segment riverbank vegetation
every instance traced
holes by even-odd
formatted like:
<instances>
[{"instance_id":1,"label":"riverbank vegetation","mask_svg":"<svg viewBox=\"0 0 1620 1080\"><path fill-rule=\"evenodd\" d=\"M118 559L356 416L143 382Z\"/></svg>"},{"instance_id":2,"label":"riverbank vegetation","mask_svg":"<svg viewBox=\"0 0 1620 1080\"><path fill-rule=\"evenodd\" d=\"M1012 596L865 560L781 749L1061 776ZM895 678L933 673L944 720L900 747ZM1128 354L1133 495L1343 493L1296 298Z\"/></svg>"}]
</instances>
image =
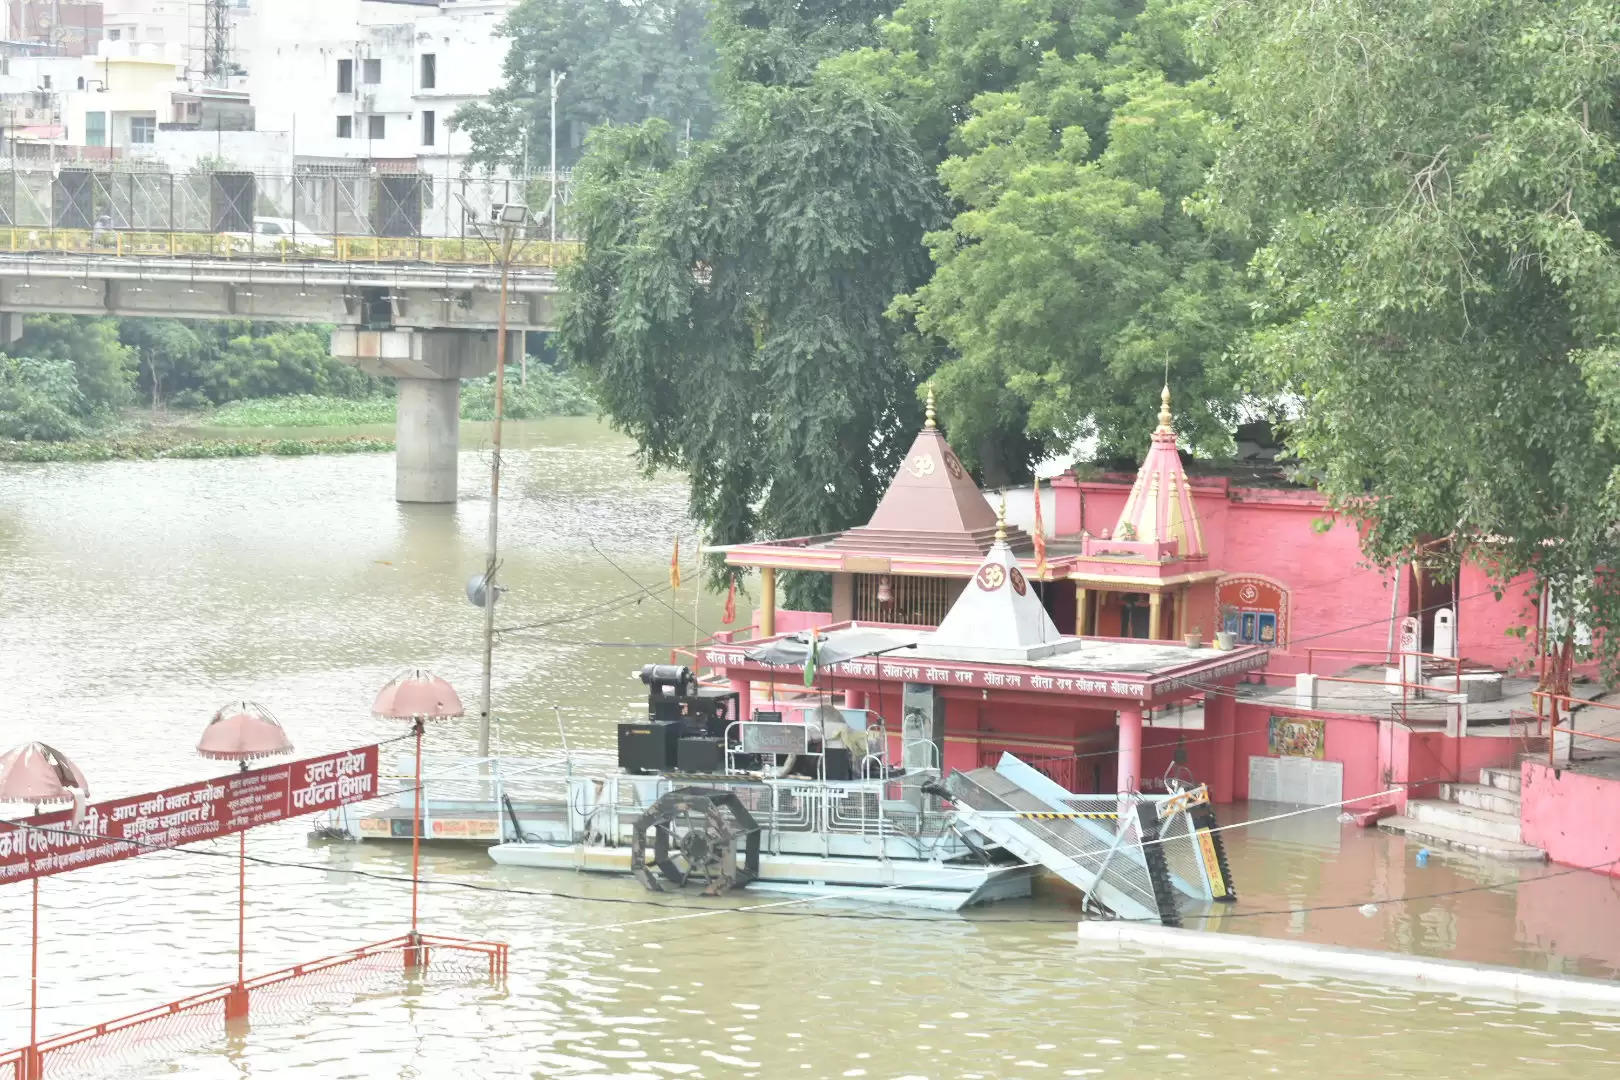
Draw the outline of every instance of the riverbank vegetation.
<instances>
[{"instance_id":1,"label":"riverbank vegetation","mask_svg":"<svg viewBox=\"0 0 1620 1080\"><path fill-rule=\"evenodd\" d=\"M193 323L167 319L107 319L51 315L28 318L22 337L0 356L0 439L22 442L107 443L110 456L126 456L116 448L131 431L177 427L336 427L393 422L393 384L332 359L327 351L330 328L230 321ZM525 380L518 365L509 366L504 413L515 419L588 414L596 407L580 381L550 366L554 358L544 355L530 359ZM493 417L494 380L492 376L463 384L462 415L469 420ZM172 439L159 433L147 441L168 446Z\"/></svg>"},{"instance_id":2,"label":"riverbank vegetation","mask_svg":"<svg viewBox=\"0 0 1620 1080\"><path fill-rule=\"evenodd\" d=\"M41 442L0 440L0 462L89 462L121 460L189 459L303 455L392 451L393 441L371 438L262 439L203 439L187 437L177 429L98 438Z\"/></svg>"},{"instance_id":3,"label":"riverbank vegetation","mask_svg":"<svg viewBox=\"0 0 1620 1080\"><path fill-rule=\"evenodd\" d=\"M1178 432L1201 454L1229 453L1234 421L1260 412L1280 425L1295 467L1365 531L1368 555L1387 566L1426 546L1426 561L1483 563L1503 579L1533 566L1569 610L1591 611L1593 629L1620 628L1620 574L1620 555L1620 64L1620 25L1608 0L1395 0L1310 5L1206 0L812 0L706 0L709 33L720 59L708 136L686 144L682 124L657 118L594 130L576 170L570 222L586 253L563 271L561 353L591 378L607 415L638 442L645 465L687 471L692 512L714 543L821 532L862 522L916 427L921 384L933 382L956 450L987 484L1021 481L1041 457L1091 439L1100 456L1139 457L1163 379L1173 384ZM551 5L525 0L508 26ZM1620 651L1620 633L1598 634L1604 650Z\"/></svg>"}]
</instances>

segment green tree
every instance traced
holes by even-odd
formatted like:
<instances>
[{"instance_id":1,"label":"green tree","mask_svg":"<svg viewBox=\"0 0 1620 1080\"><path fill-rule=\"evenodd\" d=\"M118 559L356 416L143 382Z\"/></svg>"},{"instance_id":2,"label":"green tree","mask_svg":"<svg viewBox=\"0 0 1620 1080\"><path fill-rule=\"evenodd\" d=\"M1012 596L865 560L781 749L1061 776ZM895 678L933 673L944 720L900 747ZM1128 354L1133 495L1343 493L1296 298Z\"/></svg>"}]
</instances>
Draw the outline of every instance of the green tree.
<instances>
[{"instance_id":1,"label":"green tree","mask_svg":"<svg viewBox=\"0 0 1620 1080\"><path fill-rule=\"evenodd\" d=\"M713 542L819 532L866 520L920 419L915 370L901 346L902 327L883 313L891 298L916 286L927 272L922 233L941 220L926 169L901 118L850 78L810 73L805 57L826 40L836 48L871 35L857 19L871 4L719 2L715 38L731 66L723 83L725 116L712 137L680 156L663 121L597 131L577 175L573 212L585 240L585 255L565 269L559 351L589 376L605 414L636 439L645 466L680 468L690 476L690 509Z\"/></svg>"},{"instance_id":2,"label":"green tree","mask_svg":"<svg viewBox=\"0 0 1620 1080\"><path fill-rule=\"evenodd\" d=\"M83 400L72 363L66 359L0 356L0 438L23 440L56 441L70 439L83 433L84 428L79 418L83 411Z\"/></svg>"},{"instance_id":3,"label":"green tree","mask_svg":"<svg viewBox=\"0 0 1620 1080\"><path fill-rule=\"evenodd\" d=\"M317 394L354 397L376 392L378 381L330 357L328 333L322 328L296 325L257 324L238 330L198 372L199 389L213 402L294 394Z\"/></svg>"},{"instance_id":4,"label":"green tree","mask_svg":"<svg viewBox=\"0 0 1620 1080\"><path fill-rule=\"evenodd\" d=\"M512 41L503 67L504 81L487 100L462 107L455 115L455 123L472 141L472 159L487 166L547 167L550 131L550 72L566 72L557 107L559 165L574 164L587 131L604 123L633 123L657 116L682 133L689 122L694 139L706 135L714 120L710 81L715 56L705 33L709 0L525 0L505 18L498 32Z\"/></svg>"},{"instance_id":5,"label":"green tree","mask_svg":"<svg viewBox=\"0 0 1620 1080\"><path fill-rule=\"evenodd\" d=\"M1221 357L1249 321L1250 292L1243 269L1250 250L1239 234L1210 227L1187 212L1225 133L1217 95L1183 48L1192 16L1185 1L1051 0L999 5L965 0L907 0L884 25L884 46L839 60L876 86L910 118L919 144L934 153L940 181L955 211L949 227L927 237L935 268L929 281L895 306L933 340L943 360L935 380L957 448L995 482L1025 475L1034 458L1094 435L1100 456L1138 456L1166 367L1177 392L1177 427L1203 450L1226 450L1238 393Z\"/></svg>"},{"instance_id":6,"label":"green tree","mask_svg":"<svg viewBox=\"0 0 1620 1080\"><path fill-rule=\"evenodd\" d=\"M128 318L120 321L119 333L122 341L134 350L137 366L137 393L154 407L176 394L200 389L202 367L217 356L217 342L207 326L174 319Z\"/></svg>"},{"instance_id":7,"label":"green tree","mask_svg":"<svg viewBox=\"0 0 1620 1080\"><path fill-rule=\"evenodd\" d=\"M1367 551L1385 562L1431 538L1452 537L1456 555L1484 562L1503 578L1533 567L1605 629L1620 621L1620 549L1614 523L1620 515L1620 191L1620 23L1611 0L1353 0L1306 6L1264 0L1211 13L1204 27L1237 123L1211 180L1210 213L1234 228L1266 233L1255 263L1267 286L1262 315L1270 325L1245 349L1259 388L1294 398L1291 449L1337 505L1365 525ZM1619 637L1600 638L1611 660Z\"/></svg>"},{"instance_id":8,"label":"green tree","mask_svg":"<svg viewBox=\"0 0 1620 1080\"><path fill-rule=\"evenodd\" d=\"M117 320L66 315L29 316L25 322L23 336L5 350L12 356L61 360L71 364L75 377L77 396L71 401L58 402L63 408L81 419L106 415L130 403L135 379L134 352L119 341Z\"/></svg>"}]
</instances>

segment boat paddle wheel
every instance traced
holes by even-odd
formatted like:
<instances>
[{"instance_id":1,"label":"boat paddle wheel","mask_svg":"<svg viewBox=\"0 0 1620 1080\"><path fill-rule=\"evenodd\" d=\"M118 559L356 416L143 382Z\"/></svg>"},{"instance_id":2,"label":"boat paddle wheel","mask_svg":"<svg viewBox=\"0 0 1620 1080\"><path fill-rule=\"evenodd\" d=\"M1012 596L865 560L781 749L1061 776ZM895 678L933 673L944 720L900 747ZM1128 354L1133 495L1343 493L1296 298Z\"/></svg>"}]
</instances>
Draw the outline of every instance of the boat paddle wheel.
<instances>
[{"instance_id":1,"label":"boat paddle wheel","mask_svg":"<svg viewBox=\"0 0 1620 1080\"><path fill-rule=\"evenodd\" d=\"M701 884L703 896L720 896L734 887L743 886L758 877L760 841L758 825L734 792L721 790L689 787L673 790L653 803L635 823L631 840L630 865L632 873L649 890L659 892Z\"/></svg>"}]
</instances>

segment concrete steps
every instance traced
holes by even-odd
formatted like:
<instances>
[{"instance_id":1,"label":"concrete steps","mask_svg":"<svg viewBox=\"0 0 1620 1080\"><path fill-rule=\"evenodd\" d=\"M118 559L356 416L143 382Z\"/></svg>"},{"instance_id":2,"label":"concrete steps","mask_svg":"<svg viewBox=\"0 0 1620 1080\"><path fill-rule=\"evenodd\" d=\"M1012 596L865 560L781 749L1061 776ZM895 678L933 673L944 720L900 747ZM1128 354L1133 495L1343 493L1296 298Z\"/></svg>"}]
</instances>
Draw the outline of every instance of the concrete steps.
<instances>
[{"instance_id":1,"label":"concrete steps","mask_svg":"<svg viewBox=\"0 0 1620 1080\"><path fill-rule=\"evenodd\" d=\"M1409 800L1406 814L1381 820L1380 826L1420 841L1498 859L1516 861L1545 861L1542 850L1521 842L1519 771L1515 768L1483 768L1479 784L1441 784L1439 800Z\"/></svg>"},{"instance_id":2,"label":"concrete steps","mask_svg":"<svg viewBox=\"0 0 1620 1080\"><path fill-rule=\"evenodd\" d=\"M1520 813L1520 800L1518 794L1484 784L1441 784L1440 799L1465 808L1508 816L1518 821Z\"/></svg>"}]
</instances>

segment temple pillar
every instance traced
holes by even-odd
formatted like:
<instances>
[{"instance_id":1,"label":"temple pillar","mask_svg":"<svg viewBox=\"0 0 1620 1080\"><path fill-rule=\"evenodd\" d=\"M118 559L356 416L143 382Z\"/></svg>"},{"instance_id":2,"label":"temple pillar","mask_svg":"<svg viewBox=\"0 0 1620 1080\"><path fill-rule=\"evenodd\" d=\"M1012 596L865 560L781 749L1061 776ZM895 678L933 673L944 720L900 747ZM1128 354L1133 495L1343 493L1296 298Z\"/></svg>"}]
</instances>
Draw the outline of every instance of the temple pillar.
<instances>
[{"instance_id":1,"label":"temple pillar","mask_svg":"<svg viewBox=\"0 0 1620 1080\"><path fill-rule=\"evenodd\" d=\"M761 569L761 599L759 633L761 638L775 635L776 591L776 568L766 567Z\"/></svg>"},{"instance_id":2,"label":"temple pillar","mask_svg":"<svg viewBox=\"0 0 1620 1080\"><path fill-rule=\"evenodd\" d=\"M1163 594L1156 590L1149 594L1150 617L1148 640L1163 640Z\"/></svg>"},{"instance_id":3,"label":"temple pillar","mask_svg":"<svg viewBox=\"0 0 1620 1080\"><path fill-rule=\"evenodd\" d=\"M1238 770L1236 701L1231 687L1222 687L1206 693L1204 699L1205 737L1210 739L1211 755L1210 775L1194 778L1209 784L1212 800L1218 802L1232 802L1236 797Z\"/></svg>"},{"instance_id":4,"label":"temple pillar","mask_svg":"<svg viewBox=\"0 0 1620 1080\"><path fill-rule=\"evenodd\" d=\"M1143 718L1142 708L1138 705L1122 707L1118 715L1118 767L1116 789L1120 794L1140 790L1142 758Z\"/></svg>"},{"instance_id":5,"label":"temple pillar","mask_svg":"<svg viewBox=\"0 0 1620 1080\"><path fill-rule=\"evenodd\" d=\"M1076 598L1075 635L1082 636L1087 635L1089 590L1084 587L1077 585L1075 590Z\"/></svg>"},{"instance_id":6,"label":"temple pillar","mask_svg":"<svg viewBox=\"0 0 1620 1080\"><path fill-rule=\"evenodd\" d=\"M729 689L738 694L738 720L747 721L752 719L751 683L745 678L743 679L730 679L729 684Z\"/></svg>"},{"instance_id":7,"label":"temple pillar","mask_svg":"<svg viewBox=\"0 0 1620 1080\"><path fill-rule=\"evenodd\" d=\"M1179 639L1184 639L1189 631L1187 617L1187 599L1189 594L1188 587L1184 585L1177 590L1175 601L1175 627L1174 636Z\"/></svg>"},{"instance_id":8,"label":"temple pillar","mask_svg":"<svg viewBox=\"0 0 1620 1080\"><path fill-rule=\"evenodd\" d=\"M844 692L844 708L851 709L866 709L866 694L862 691L851 689Z\"/></svg>"}]
</instances>

